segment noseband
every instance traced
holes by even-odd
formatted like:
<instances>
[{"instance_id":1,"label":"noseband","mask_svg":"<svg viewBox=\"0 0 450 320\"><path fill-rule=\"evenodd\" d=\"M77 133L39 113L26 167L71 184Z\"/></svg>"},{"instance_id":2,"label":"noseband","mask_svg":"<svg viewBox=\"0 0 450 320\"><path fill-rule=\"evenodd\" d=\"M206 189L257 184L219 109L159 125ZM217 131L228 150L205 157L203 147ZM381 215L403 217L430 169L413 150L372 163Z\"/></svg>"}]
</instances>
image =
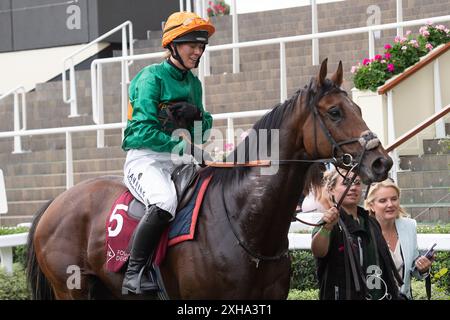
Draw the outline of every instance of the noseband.
<instances>
[{"instance_id":1,"label":"noseband","mask_svg":"<svg viewBox=\"0 0 450 320\"><path fill-rule=\"evenodd\" d=\"M366 151L376 148L380 142L376 135L370 131L363 132L359 138L352 138L344 141L336 142L329 130L325 125L322 118L319 114L317 107L319 101L325 96L335 92L344 94L347 96L346 92L336 86L333 86L327 90L316 94L312 94L313 90L311 89L312 81L308 90L308 107L312 112L313 116L314 130L315 158L317 158L317 152L318 148L317 139L316 123L318 123L322 131L330 144L332 148L332 158L328 159L308 160L313 162L327 162L332 163L335 167L337 172L342 176L345 181L349 181L348 185L338 202L335 205L338 210L340 210L343 201L351 186L359 173L360 167ZM355 159L352 155L343 151L341 146L348 144L356 143L357 141L363 148L361 153ZM311 226L321 226L325 224L325 221L317 224L307 222L295 217L296 220ZM340 172L339 167L341 166L348 168L347 173L344 175ZM348 176L353 173L352 178L349 180ZM309 162L306 159L301 162Z\"/></svg>"}]
</instances>

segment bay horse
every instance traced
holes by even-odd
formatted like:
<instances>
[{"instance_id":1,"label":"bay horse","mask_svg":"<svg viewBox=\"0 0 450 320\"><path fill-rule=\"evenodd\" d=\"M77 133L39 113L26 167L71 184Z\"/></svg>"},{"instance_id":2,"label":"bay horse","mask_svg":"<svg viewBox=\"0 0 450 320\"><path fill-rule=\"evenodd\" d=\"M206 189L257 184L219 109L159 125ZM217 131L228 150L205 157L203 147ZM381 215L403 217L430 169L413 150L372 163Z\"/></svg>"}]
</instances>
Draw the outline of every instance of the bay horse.
<instances>
[{"instance_id":1,"label":"bay horse","mask_svg":"<svg viewBox=\"0 0 450 320\"><path fill-rule=\"evenodd\" d=\"M365 183L384 180L393 162L380 144L365 149L364 141L369 142L368 136L373 136L362 118L360 109L341 88L343 77L342 62L331 77L327 78L327 60L324 60L316 77L312 78L309 85L297 91L291 98L275 107L254 125L253 129L279 129L279 167L276 174L262 176L260 167L204 168L205 172L213 177L204 196L194 240L183 242L168 249L166 257L160 268L168 296L172 299L286 299L289 292L291 263L288 251L288 232L297 203L305 184L305 174L315 159L335 159L338 165L351 164L347 158L358 159L359 175ZM138 296L121 296L123 273L113 273L106 270L105 240L106 232L105 228L108 212L116 198L126 190L121 177L101 177L84 181L65 191L37 212L29 233L27 275L34 299L138 298ZM67 284L69 266L79 266L81 271L80 286L70 290ZM235 149L230 158L237 154Z\"/></svg>"}]
</instances>

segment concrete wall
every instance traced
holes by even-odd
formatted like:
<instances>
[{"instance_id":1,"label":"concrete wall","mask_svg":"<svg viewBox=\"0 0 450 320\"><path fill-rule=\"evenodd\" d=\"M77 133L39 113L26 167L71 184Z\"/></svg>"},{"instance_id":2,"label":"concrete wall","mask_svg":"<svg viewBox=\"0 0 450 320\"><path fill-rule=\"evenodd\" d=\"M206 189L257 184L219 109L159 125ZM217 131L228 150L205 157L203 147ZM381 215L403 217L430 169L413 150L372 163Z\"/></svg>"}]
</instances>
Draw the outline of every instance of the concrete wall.
<instances>
[{"instance_id":1,"label":"concrete wall","mask_svg":"<svg viewBox=\"0 0 450 320\"><path fill-rule=\"evenodd\" d=\"M63 2L56 0L0 0L0 52L15 51L62 46L85 43L90 41L128 20L133 21L134 38L145 39L148 30L161 30L161 24L171 12L179 10L179 2L175 0L163 1L151 0L79 0L75 2ZM118 33L106 41L113 42L120 42L122 34Z\"/></svg>"}]
</instances>

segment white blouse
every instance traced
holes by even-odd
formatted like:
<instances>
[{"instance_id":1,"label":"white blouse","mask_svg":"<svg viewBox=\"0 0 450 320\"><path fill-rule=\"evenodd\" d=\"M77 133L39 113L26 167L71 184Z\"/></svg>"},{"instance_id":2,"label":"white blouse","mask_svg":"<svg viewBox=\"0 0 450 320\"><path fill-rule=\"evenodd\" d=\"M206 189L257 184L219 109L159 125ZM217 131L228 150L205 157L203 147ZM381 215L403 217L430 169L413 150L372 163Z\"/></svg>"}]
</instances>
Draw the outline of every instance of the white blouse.
<instances>
[{"instance_id":1,"label":"white blouse","mask_svg":"<svg viewBox=\"0 0 450 320\"><path fill-rule=\"evenodd\" d=\"M404 263L401 251L400 241L397 241L397 243L394 251L390 250L392 249L389 250L393 259L394 263L399 274L402 280L403 280L403 269Z\"/></svg>"}]
</instances>

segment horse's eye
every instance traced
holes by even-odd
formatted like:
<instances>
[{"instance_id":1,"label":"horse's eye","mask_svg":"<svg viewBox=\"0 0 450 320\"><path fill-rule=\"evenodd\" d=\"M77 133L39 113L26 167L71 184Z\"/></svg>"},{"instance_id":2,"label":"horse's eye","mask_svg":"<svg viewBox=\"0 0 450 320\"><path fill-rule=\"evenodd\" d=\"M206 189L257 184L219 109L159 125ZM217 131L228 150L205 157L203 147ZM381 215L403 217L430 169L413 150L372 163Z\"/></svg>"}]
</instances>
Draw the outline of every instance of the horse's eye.
<instances>
[{"instance_id":1,"label":"horse's eye","mask_svg":"<svg viewBox=\"0 0 450 320\"><path fill-rule=\"evenodd\" d=\"M328 110L328 114L330 118L332 121L336 121L341 120L342 116L341 110L336 106L333 106Z\"/></svg>"}]
</instances>

